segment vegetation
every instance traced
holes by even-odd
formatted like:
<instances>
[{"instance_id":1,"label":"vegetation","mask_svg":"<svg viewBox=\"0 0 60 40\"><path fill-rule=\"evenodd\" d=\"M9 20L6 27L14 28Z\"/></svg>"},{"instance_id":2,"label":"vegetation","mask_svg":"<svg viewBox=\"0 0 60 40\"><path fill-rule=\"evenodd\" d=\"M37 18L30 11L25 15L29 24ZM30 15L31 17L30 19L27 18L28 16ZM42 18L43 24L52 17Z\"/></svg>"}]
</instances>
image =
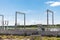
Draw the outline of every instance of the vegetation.
<instances>
[{"instance_id":1,"label":"vegetation","mask_svg":"<svg viewBox=\"0 0 60 40\"><path fill-rule=\"evenodd\" d=\"M58 25L48 25L50 26L44 25L39 26L37 25L26 25L25 28L40 28L38 27L42 28L40 27L45 28L60 28L60 24L56 24ZM14 29L16 27L14 26L5 26L5 28L10 28ZM16 29L17 28L24 28L24 26L22 25L17 25ZM1 25L0 28L2 27Z\"/></svg>"},{"instance_id":2,"label":"vegetation","mask_svg":"<svg viewBox=\"0 0 60 40\"><path fill-rule=\"evenodd\" d=\"M46 26L48 25L42 25L43 28L60 28L60 24L56 24L58 25L52 25ZM39 26L37 25L28 25L24 26L27 28L37 28ZM23 25L17 25L17 28L24 28L24 27ZM10 27L15 27L13 26L7 26Z\"/></svg>"}]
</instances>

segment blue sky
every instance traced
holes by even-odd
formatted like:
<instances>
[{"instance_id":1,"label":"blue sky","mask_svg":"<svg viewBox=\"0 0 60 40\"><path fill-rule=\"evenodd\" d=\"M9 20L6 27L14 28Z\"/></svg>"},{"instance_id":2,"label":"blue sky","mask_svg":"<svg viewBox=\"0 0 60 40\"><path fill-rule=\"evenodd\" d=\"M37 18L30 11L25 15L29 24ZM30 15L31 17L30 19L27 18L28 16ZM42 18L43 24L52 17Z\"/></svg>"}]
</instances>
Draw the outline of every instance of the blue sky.
<instances>
[{"instance_id":1,"label":"blue sky","mask_svg":"<svg viewBox=\"0 0 60 40\"><path fill-rule=\"evenodd\" d=\"M23 13L26 13L26 23L27 25L30 25L30 24L46 24L46 10L49 9L51 10L54 11L55 14L54 16L56 17L54 19L55 19L55 24L59 24L60 22L59 21L60 21L59 17L60 18L60 13L59 13L60 11L59 11L60 9L59 9L60 8L60 1L59 0L0 0L0 14L4 15L5 18L5 20L8 20L9 21L9 25L14 25L14 23L15 21L14 20L15 19L15 12L18 11ZM22 16L21 15L18 15L18 24L23 24L23 15ZM49 19L50 19L49 23L50 22L51 25L51 13L50 16L49 16L50 18ZM1 18L1 17L0 17ZM0 20L1 20L1 19Z\"/></svg>"}]
</instances>

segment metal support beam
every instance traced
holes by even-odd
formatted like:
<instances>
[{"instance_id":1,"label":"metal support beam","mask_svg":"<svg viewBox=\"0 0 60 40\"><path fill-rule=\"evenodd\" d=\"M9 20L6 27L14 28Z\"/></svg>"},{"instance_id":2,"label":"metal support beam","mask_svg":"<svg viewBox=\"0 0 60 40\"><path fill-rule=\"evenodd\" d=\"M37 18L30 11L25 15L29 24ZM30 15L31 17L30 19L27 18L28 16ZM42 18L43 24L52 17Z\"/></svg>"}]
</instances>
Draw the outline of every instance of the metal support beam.
<instances>
[{"instance_id":1,"label":"metal support beam","mask_svg":"<svg viewBox=\"0 0 60 40\"><path fill-rule=\"evenodd\" d=\"M2 14L2 25L4 28L4 16Z\"/></svg>"},{"instance_id":2,"label":"metal support beam","mask_svg":"<svg viewBox=\"0 0 60 40\"><path fill-rule=\"evenodd\" d=\"M49 20L48 9L47 12L47 25L49 25Z\"/></svg>"},{"instance_id":3,"label":"metal support beam","mask_svg":"<svg viewBox=\"0 0 60 40\"><path fill-rule=\"evenodd\" d=\"M52 11L52 25L54 25L54 13Z\"/></svg>"},{"instance_id":4,"label":"metal support beam","mask_svg":"<svg viewBox=\"0 0 60 40\"><path fill-rule=\"evenodd\" d=\"M17 27L17 11L15 14L15 27Z\"/></svg>"},{"instance_id":5,"label":"metal support beam","mask_svg":"<svg viewBox=\"0 0 60 40\"><path fill-rule=\"evenodd\" d=\"M24 15L24 30L25 28L26 19L25 14Z\"/></svg>"}]
</instances>

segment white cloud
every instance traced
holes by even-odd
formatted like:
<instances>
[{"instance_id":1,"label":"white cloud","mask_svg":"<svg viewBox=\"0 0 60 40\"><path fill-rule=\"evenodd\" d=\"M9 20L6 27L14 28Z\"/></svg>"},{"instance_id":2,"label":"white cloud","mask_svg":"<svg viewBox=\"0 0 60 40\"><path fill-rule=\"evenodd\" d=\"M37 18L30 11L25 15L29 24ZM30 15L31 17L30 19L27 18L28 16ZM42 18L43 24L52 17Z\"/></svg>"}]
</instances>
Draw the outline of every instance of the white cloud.
<instances>
[{"instance_id":1,"label":"white cloud","mask_svg":"<svg viewBox=\"0 0 60 40\"><path fill-rule=\"evenodd\" d=\"M50 4L54 2L55 1L50 1L46 2L46 4Z\"/></svg>"},{"instance_id":2,"label":"white cloud","mask_svg":"<svg viewBox=\"0 0 60 40\"><path fill-rule=\"evenodd\" d=\"M45 3L48 4L53 7L58 6L60 6L60 2L55 1L57 2L52 1L49 1Z\"/></svg>"}]
</instances>

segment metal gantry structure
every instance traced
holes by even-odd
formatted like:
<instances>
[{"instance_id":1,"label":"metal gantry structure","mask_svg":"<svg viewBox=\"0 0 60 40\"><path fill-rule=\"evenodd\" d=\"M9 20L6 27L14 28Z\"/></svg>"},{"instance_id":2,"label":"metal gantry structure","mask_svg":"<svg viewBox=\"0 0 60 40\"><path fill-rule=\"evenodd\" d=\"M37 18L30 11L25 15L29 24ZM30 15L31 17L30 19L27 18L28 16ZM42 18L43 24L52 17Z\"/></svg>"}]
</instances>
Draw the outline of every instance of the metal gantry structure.
<instances>
[{"instance_id":1,"label":"metal gantry structure","mask_svg":"<svg viewBox=\"0 0 60 40\"><path fill-rule=\"evenodd\" d=\"M24 15L24 29L25 29L25 25L26 21L25 20L26 20L25 15L25 13L17 12L15 14L15 27L17 27L17 14L21 14Z\"/></svg>"},{"instance_id":2,"label":"metal gantry structure","mask_svg":"<svg viewBox=\"0 0 60 40\"><path fill-rule=\"evenodd\" d=\"M54 12L48 9L47 10L47 25L49 25L49 13L52 13L52 25L54 25Z\"/></svg>"},{"instance_id":3,"label":"metal gantry structure","mask_svg":"<svg viewBox=\"0 0 60 40\"><path fill-rule=\"evenodd\" d=\"M2 28L4 28L5 30L4 25L4 15L0 15L2 18Z\"/></svg>"},{"instance_id":4,"label":"metal gantry structure","mask_svg":"<svg viewBox=\"0 0 60 40\"><path fill-rule=\"evenodd\" d=\"M7 20L5 20L5 25L7 26L7 30L8 28L9 21Z\"/></svg>"}]
</instances>

